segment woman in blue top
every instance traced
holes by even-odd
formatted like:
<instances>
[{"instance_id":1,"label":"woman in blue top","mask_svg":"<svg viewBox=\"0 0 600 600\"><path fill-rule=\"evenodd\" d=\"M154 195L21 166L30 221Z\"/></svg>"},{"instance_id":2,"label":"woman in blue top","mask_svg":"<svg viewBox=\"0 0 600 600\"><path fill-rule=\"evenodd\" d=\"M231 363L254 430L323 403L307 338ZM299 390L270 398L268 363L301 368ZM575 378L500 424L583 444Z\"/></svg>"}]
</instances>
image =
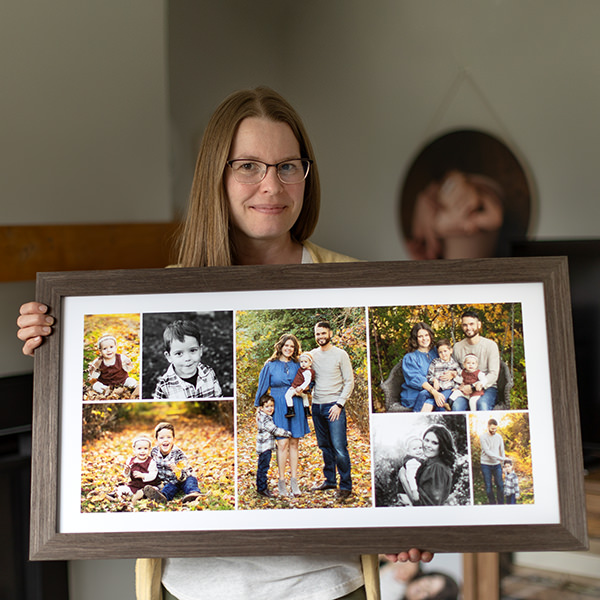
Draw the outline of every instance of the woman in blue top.
<instances>
[{"instance_id":1,"label":"woman in blue top","mask_svg":"<svg viewBox=\"0 0 600 600\"><path fill-rule=\"evenodd\" d=\"M427 374L429 366L432 360L438 356L435 348L434 335L432 329L427 323L419 322L413 326L408 342L409 351L402 360L402 369L404 377L400 398L402 405L416 412L420 412L426 399L431 395L435 398L441 394L432 387L427 381Z\"/></svg>"},{"instance_id":2,"label":"woman in blue top","mask_svg":"<svg viewBox=\"0 0 600 600\"><path fill-rule=\"evenodd\" d=\"M308 421L302 403L302 399L297 396L293 397L296 416L289 418L285 417L286 410L285 393L290 387L299 368L300 343L293 334L284 334L275 345L273 355L267 360L260 373L255 403L258 407L261 396L269 391L275 402L275 410L273 416L274 423L279 427L291 431L291 438L277 438L277 458L279 474L278 489L279 495L288 496L285 480L285 466L289 459L291 479L290 480L291 494L298 497L301 493L297 481L297 475L299 448L299 439L309 433Z\"/></svg>"}]
</instances>

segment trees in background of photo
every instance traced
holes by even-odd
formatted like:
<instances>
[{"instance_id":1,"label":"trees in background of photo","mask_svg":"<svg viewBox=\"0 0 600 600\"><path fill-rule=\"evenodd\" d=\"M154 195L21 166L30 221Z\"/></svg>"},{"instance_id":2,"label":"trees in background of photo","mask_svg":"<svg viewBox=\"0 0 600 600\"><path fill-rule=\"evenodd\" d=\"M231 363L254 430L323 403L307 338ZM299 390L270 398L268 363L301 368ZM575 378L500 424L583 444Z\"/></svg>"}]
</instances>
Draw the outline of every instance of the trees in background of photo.
<instances>
[{"instance_id":1,"label":"trees in background of photo","mask_svg":"<svg viewBox=\"0 0 600 600\"><path fill-rule=\"evenodd\" d=\"M274 345L283 334L290 333L297 337L304 352L317 347L314 336L314 326L319 321L329 321L333 330L333 344L345 350L350 358L354 374L354 389L351 397L346 405L349 417L354 421L364 435L369 435L369 419L366 348L365 312L363 308L357 307L339 308L291 309L279 309L255 311L238 311L236 325L237 387L238 414L247 411L254 412L254 402L260 370L273 352Z\"/></svg>"},{"instance_id":2,"label":"trees in background of photo","mask_svg":"<svg viewBox=\"0 0 600 600\"><path fill-rule=\"evenodd\" d=\"M500 351L500 357L508 366L513 376L514 382L510 395L510 409L527 409L527 386L523 334L522 311L520 303L494 303L486 304L426 305L369 307L369 330L370 338L372 391L374 411L379 412L385 410L382 390L378 384L386 379L393 367L400 361L408 350L407 344L412 326L417 322L424 321L432 327L436 340L447 337L453 344L464 338L461 326L461 314L468 309L478 311L483 326L481 334L497 343Z\"/></svg>"},{"instance_id":3,"label":"trees in background of photo","mask_svg":"<svg viewBox=\"0 0 600 600\"><path fill-rule=\"evenodd\" d=\"M480 466L481 445L479 436L487 429L488 421L492 417L499 423L497 432L503 438L506 457L512 459L514 471L519 477L520 496L518 504L534 504L534 499L529 414L525 412L503 413L474 413L469 415L469 424L473 470L474 504L487 504L488 502Z\"/></svg>"}]
</instances>

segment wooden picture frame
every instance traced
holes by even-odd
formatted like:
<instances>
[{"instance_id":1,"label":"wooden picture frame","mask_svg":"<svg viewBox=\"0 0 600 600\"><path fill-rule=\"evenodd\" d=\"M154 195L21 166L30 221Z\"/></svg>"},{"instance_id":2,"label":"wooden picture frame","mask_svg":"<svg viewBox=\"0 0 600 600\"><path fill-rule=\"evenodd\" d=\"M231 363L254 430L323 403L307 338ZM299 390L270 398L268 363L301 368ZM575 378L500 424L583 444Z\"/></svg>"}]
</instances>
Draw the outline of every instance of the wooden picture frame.
<instances>
[{"instance_id":1,"label":"wooden picture frame","mask_svg":"<svg viewBox=\"0 0 600 600\"><path fill-rule=\"evenodd\" d=\"M33 478L30 556L33 560L263 554L269 546L281 554L394 552L414 546L437 552L471 552L586 549L587 538L567 266L565 258L534 259L483 259L463 261L390 262L212 268L44 273L38 275L37 300L48 305L57 319L56 331L36 353L34 373ZM529 506L474 506L472 486L469 506L376 506L375 476L371 470L371 506L336 505L333 509L277 510L232 507L231 511L162 512L89 515L81 512L79 494L73 493L73 478L81 484L78 456L72 461L73 448L82 451L81 430L68 424L82 421L74 407L82 405L81 381L71 374L82 371L81 316L88 313L127 313L145 301L153 303L139 313L188 311L190 303L200 311L292 309L313 310L317 307L364 307L379 306L454 305L517 302L523 306L528 395L526 414L530 426L535 499ZM373 447L373 420L418 418L411 414L373 413L372 394L378 378L371 372L369 379L370 443ZM479 413L455 413L465 418L465 429ZM378 459L371 448L372 465Z\"/></svg>"}]
</instances>

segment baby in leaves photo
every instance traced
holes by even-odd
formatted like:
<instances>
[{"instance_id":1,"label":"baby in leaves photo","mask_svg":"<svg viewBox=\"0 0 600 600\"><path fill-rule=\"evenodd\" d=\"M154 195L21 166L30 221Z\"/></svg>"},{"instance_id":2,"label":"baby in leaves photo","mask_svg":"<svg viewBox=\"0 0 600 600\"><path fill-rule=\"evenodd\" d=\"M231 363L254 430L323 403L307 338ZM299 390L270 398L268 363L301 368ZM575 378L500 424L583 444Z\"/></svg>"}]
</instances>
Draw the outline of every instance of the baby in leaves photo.
<instances>
[{"instance_id":1,"label":"baby in leaves photo","mask_svg":"<svg viewBox=\"0 0 600 600\"><path fill-rule=\"evenodd\" d=\"M144 497L144 488L147 486L157 486L161 484L158 478L158 468L156 462L151 456L152 442L151 438L146 435L139 435L134 438L132 445L134 455L128 458L123 469L123 475L130 478L127 483L120 483L117 487L114 492L107 494L112 499L127 499L129 496L134 504Z\"/></svg>"},{"instance_id":2,"label":"baby in leaves photo","mask_svg":"<svg viewBox=\"0 0 600 600\"><path fill-rule=\"evenodd\" d=\"M116 337L110 334L104 334L99 339L97 343L97 348L100 356L91 362L88 366L89 380L94 391L99 394L107 394L109 390L121 387L126 387L133 390L132 396L138 396L138 384L137 380L129 376L129 372L133 369L133 364L130 358L126 355L122 353L117 353L117 341Z\"/></svg>"},{"instance_id":3,"label":"baby in leaves photo","mask_svg":"<svg viewBox=\"0 0 600 600\"><path fill-rule=\"evenodd\" d=\"M178 320L168 324L163 333L164 349L164 356L170 364L166 372L159 379L154 394L154 399L176 398L180 399L193 398L216 398L222 396L222 391L214 370L201 362L203 352L201 331L194 322L186 320Z\"/></svg>"},{"instance_id":4,"label":"baby in leaves photo","mask_svg":"<svg viewBox=\"0 0 600 600\"><path fill-rule=\"evenodd\" d=\"M195 500L202 495L198 486L198 480L193 474L193 469L189 466L189 462L183 451L174 444L175 436L174 426L168 422L160 422L155 428L155 437L158 445L152 448L151 455L157 464L159 480L164 484L160 490L151 485L146 485L143 489L145 497L163 504L174 499L177 494L183 493L182 503L186 503Z\"/></svg>"}]
</instances>

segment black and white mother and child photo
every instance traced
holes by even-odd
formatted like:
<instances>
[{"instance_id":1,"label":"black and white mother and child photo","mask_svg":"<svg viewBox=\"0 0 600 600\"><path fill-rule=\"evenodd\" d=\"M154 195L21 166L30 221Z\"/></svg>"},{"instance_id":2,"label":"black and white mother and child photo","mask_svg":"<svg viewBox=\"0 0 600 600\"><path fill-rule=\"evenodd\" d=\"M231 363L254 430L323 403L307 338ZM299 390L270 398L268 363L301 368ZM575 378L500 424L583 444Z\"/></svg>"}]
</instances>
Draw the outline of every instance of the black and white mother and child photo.
<instances>
[{"instance_id":1,"label":"black and white mother and child photo","mask_svg":"<svg viewBox=\"0 0 600 600\"><path fill-rule=\"evenodd\" d=\"M239 509L271 508L311 508L372 507L370 459L365 308L347 308L285 309L238 311L236 324L238 477ZM260 443L257 443L257 410L261 422L265 421L260 404L266 393L272 400L272 412L269 418L278 430L272 428L274 440L259 430ZM263 454L259 482L255 476L259 451L267 451L276 447L277 462L271 469L267 454Z\"/></svg>"},{"instance_id":2,"label":"black and white mother and child photo","mask_svg":"<svg viewBox=\"0 0 600 600\"><path fill-rule=\"evenodd\" d=\"M374 412L453 412L503 410L528 410L528 400L521 303L494 303L471 305L430 305L373 307L369 309L371 360L371 383Z\"/></svg>"},{"instance_id":3,"label":"black and white mother and child photo","mask_svg":"<svg viewBox=\"0 0 600 600\"><path fill-rule=\"evenodd\" d=\"M375 503L377 507L395 506L454 506L471 504L471 468L469 460L466 414L418 414L373 415L373 439L375 486Z\"/></svg>"},{"instance_id":4,"label":"black and white mother and child photo","mask_svg":"<svg viewBox=\"0 0 600 600\"><path fill-rule=\"evenodd\" d=\"M192 313L149 313L143 315L143 380L142 391L144 399L212 399L233 396L233 314L230 310Z\"/></svg>"}]
</instances>

